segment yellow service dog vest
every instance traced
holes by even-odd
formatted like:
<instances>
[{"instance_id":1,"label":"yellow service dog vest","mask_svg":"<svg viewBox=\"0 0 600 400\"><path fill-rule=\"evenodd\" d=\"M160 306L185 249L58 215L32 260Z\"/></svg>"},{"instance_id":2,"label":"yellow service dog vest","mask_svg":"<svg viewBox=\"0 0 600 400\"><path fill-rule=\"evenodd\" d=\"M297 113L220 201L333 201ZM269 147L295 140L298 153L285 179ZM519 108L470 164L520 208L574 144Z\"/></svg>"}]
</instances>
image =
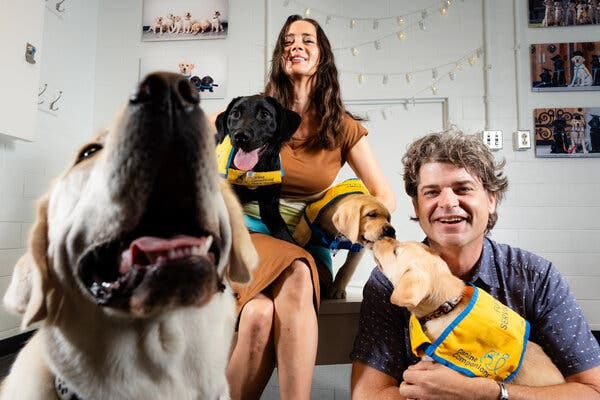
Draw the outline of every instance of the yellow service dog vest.
<instances>
[{"instance_id":1,"label":"yellow service dog vest","mask_svg":"<svg viewBox=\"0 0 600 400\"><path fill-rule=\"evenodd\" d=\"M328 189L321 199L307 205L305 212L306 217L311 225L317 219L321 212L323 210L331 203L337 199L338 197L356 193L369 194L368 190L361 180L357 178L351 178L353 179L348 179L335 185Z\"/></svg>"},{"instance_id":2,"label":"yellow service dog vest","mask_svg":"<svg viewBox=\"0 0 600 400\"><path fill-rule=\"evenodd\" d=\"M272 185L281 183L283 174L282 170L261 172L240 170L236 169L231 166L234 150L229 136L226 136L221 143L217 146L216 150L218 169L220 175L228 180L232 184L252 187Z\"/></svg>"},{"instance_id":3,"label":"yellow service dog vest","mask_svg":"<svg viewBox=\"0 0 600 400\"><path fill-rule=\"evenodd\" d=\"M469 284L464 293L471 296L468 306L444 331L433 344L425 334L418 319L411 315L409 328L412 352L419 357L427 355L440 363L471 377L477 376L490 378L499 381L511 381L520 369L529 335L529 323L515 312L495 299L485 291Z\"/></svg>"}]
</instances>

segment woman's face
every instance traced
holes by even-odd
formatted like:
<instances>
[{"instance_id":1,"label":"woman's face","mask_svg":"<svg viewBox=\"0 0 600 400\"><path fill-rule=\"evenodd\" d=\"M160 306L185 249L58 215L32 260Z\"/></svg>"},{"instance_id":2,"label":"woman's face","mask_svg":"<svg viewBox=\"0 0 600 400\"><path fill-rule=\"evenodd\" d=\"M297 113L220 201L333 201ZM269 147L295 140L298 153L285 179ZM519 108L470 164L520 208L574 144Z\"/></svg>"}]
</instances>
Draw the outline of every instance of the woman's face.
<instances>
[{"instance_id":1,"label":"woman's face","mask_svg":"<svg viewBox=\"0 0 600 400\"><path fill-rule=\"evenodd\" d=\"M299 20L292 23L289 27L284 39L283 63L285 72L289 76L312 76L315 72L319 63L320 53L317 41L317 35L315 26L311 22Z\"/></svg>"}]
</instances>

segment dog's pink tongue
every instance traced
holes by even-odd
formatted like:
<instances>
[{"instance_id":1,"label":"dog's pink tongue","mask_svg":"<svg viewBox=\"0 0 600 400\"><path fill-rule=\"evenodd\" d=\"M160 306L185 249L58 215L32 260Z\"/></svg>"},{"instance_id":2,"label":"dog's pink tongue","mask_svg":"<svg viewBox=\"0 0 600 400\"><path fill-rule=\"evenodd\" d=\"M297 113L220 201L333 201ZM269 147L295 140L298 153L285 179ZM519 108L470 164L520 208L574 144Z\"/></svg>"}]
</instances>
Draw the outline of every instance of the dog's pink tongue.
<instances>
[{"instance_id":1,"label":"dog's pink tongue","mask_svg":"<svg viewBox=\"0 0 600 400\"><path fill-rule=\"evenodd\" d=\"M249 152L245 152L239 148L234 158L234 164L237 168L241 170L248 171L252 170L257 163L259 158L259 150L261 149L256 149Z\"/></svg>"},{"instance_id":2,"label":"dog's pink tongue","mask_svg":"<svg viewBox=\"0 0 600 400\"><path fill-rule=\"evenodd\" d=\"M212 242L212 237L202 237L198 238L184 235L169 239L147 236L141 237L132 242L129 248L122 253L120 272L125 273L134 265L139 265L152 264L165 260L187 256L191 254L205 254Z\"/></svg>"}]
</instances>

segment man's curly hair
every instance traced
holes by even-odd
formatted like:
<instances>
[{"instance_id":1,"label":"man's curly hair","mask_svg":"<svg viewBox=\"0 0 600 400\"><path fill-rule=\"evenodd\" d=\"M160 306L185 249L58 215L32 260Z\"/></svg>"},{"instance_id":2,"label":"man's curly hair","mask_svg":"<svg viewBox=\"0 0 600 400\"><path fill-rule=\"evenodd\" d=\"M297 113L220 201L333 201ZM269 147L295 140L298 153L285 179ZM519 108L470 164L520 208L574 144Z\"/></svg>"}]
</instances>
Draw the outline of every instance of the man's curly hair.
<instances>
[{"instance_id":1,"label":"man's curly hair","mask_svg":"<svg viewBox=\"0 0 600 400\"><path fill-rule=\"evenodd\" d=\"M473 176L479 178L487 192L494 195L498 205L501 201L508 187L508 180L503 171L505 160L496 163L493 155L480 138L474 135L468 135L453 128L442 132L429 134L414 141L408 148L402 159L404 170L403 175L406 193L415 201L417 197L418 180L420 169L423 164L436 162L452 164L457 167L464 168ZM497 220L497 213L490 214L485 234L488 234L495 225Z\"/></svg>"}]
</instances>

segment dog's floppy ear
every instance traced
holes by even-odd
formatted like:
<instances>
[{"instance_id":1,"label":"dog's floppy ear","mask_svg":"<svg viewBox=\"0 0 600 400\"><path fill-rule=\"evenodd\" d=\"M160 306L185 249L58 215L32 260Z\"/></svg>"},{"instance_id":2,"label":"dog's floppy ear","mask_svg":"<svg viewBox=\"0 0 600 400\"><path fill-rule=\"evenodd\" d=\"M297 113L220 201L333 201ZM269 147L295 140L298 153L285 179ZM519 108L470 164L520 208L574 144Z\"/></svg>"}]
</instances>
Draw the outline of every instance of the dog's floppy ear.
<instances>
[{"instance_id":1,"label":"dog's floppy ear","mask_svg":"<svg viewBox=\"0 0 600 400\"><path fill-rule=\"evenodd\" d=\"M291 138L294 133L298 128L301 122L301 118L299 114L282 106L276 99L270 96L266 96L267 101L275 107L277 111L277 121L279 133L279 136L282 141L286 141Z\"/></svg>"},{"instance_id":2,"label":"dog's floppy ear","mask_svg":"<svg viewBox=\"0 0 600 400\"><path fill-rule=\"evenodd\" d=\"M22 315L21 329L25 329L33 323L43 320L48 316L50 299L54 291L50 288L50 274L46 254L48 246L47 236L48 232L47 219L48 197L44 196L38 203L37 220L30 235L28 252L21 257L15 265L11 281L3 299L5 307L11 312Z\"/></svg>"},{"instance_id":3,"label":"dog's floppy ear","mask_svg":"<svg viewBox=\"0 0 600 400\"><path fill-rule=\"evenodd\" d=\"M403 307L417 307L429 292L431 285L429 275L425 273L418 267L408 266L406 270L394 284L394 289L390 299L391 303Z\"/></svg>"},{"instance_id":4,"label":"dog's floppy ear","mask_svg":"<svg viewBox=\"0 0 600 400\"><path fill-rule=\"evenodd\" d=\"M258 255L252 242L247 228L244 222L242 209L237 197L227 182L221 179L221 190L226 207L229 214L232 236L232 243L228 267L228 276L231 281L242 284L250 281L252 271L256 266L258 262Z\"/></svg>"},{"instance_id":5,"label":"dog's floppy ear","mask_svg":"<svg viewBox=\"0 0 600 400\"><path fill-rule=\"evenodd\" d=\"M361 209L362 205L358 202L342 202L332 216L332 222L336 229L346 237L351 243L357 243L359 238L360 228Z\"/></svg>"},{"instance_id":6,"label":"dog's floppy ear","mask_svg":"<svg viewBox=\"0 0 600 400\"><path fill-rule=\"evenodd\" d=\"M228 105L225 111L221 112L217 117L215 123L217 131L215 138L217 144L221 143L226 136L229 135L229 131L227 127L227 122L228 116L230 112L234 105L241 97L237 97L232 99Z\"/></svg>"}]
</instances>

